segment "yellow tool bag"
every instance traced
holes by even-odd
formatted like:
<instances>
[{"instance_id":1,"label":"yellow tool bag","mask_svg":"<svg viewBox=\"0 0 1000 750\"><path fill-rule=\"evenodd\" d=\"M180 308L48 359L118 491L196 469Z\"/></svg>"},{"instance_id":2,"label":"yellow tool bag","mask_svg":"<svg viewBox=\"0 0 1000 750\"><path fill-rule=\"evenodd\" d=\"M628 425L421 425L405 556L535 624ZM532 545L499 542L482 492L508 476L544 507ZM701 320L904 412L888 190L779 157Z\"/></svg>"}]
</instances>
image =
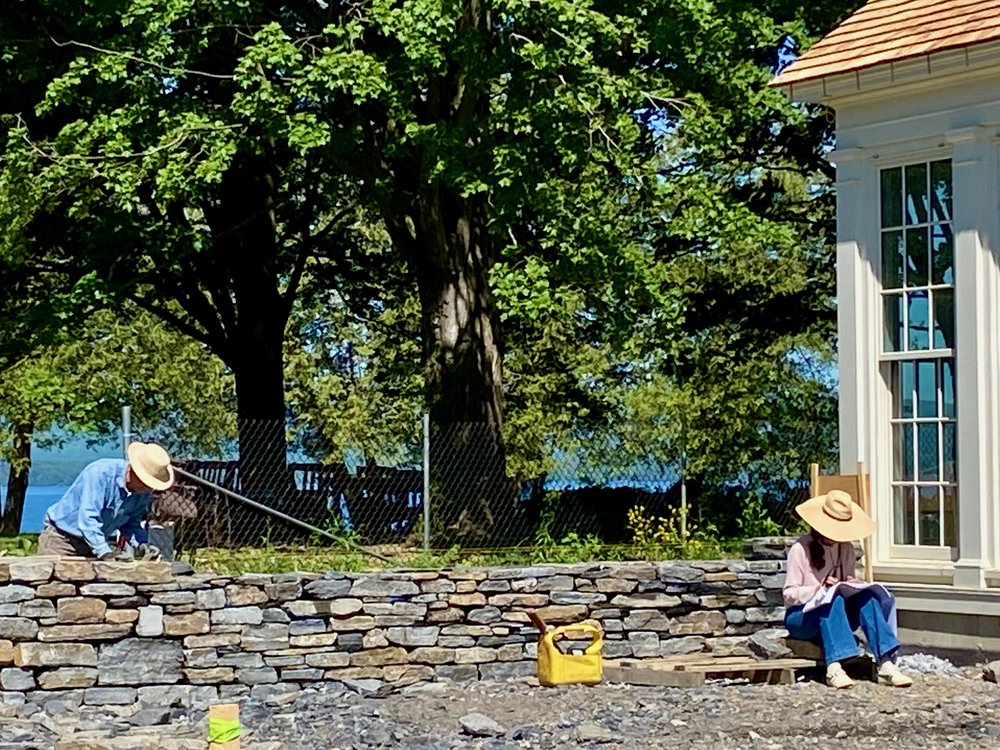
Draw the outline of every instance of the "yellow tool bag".
<instances>
[{"instance_id":1,"label":"yellow tool bag","mask_svg":"<svg viewBox=\"0 0 1000 750\"><path fill-rule=\"evenodd\" d=\"M602 679L602 662L601 651L603 644L603 634L600 628L587 622L559 627L550 630L539 618L532 616L532 620L542 633L538 643L537 667L539 683L544 686L553 686L571 684L581 684L592 685L600 683ZM581 633L591 636L592 642L582 654L564 654L557 644L558 640L571 633Z\"/></svg>"}]
</instances>

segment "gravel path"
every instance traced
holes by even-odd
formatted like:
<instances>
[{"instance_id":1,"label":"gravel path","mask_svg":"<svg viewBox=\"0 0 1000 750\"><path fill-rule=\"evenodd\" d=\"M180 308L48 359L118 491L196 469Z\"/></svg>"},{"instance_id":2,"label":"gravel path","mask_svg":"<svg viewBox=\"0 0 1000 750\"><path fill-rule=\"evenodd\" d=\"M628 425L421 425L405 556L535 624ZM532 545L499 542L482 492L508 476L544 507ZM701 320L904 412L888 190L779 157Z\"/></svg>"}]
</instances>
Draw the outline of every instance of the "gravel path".
<instances>
[{"instance_id":1,"label":"gravel path","mask_svg":"<svg viewBox=\"0 0 1000 750\"><path fill-rule=\"evenodd\" d=\"M712 684L700 689L677 690L609 685L544 689L529 682L415 685L381 698L339 685L250 699L243 705L244 750L308 750L398 748L413 750L504 750L564 748L690 748L694 750L774 750L818 746L845 748L996 748L1000 742L1000 687L983 681L978 670L966 669L953 676L924 674L911 690L894 690L868 683L839 694L812 681L789 686L765 686ZM87 707L80 712L70 709L8 717L0 721L0 748L79 750L204 750L204 715L154 708L137 717Z\"/></svg>"}]
</instances>

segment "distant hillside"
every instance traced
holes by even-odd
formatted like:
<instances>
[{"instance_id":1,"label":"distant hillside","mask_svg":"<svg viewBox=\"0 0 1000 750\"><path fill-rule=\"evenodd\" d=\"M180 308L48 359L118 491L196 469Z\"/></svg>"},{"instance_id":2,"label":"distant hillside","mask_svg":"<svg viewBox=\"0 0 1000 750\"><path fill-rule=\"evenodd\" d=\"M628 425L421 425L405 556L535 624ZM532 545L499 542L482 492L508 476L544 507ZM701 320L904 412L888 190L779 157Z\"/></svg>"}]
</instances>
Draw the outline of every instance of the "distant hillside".
<instances>
[{"instance_id":1,"label":"distant hillside","mask_svg":"<svg viewBox=\"0 0 1000 750\"><path fill-rule=\"evenodd\" d=\"M121 454L116 444L89 448L85 437L69 439L62 448L43 449L33 448L33 460L29 483L34 486L69 485L87 464L99 458L117 457ZM0 481L5 487L10 466L0 462Z\"/></svg>"}]
</instances>

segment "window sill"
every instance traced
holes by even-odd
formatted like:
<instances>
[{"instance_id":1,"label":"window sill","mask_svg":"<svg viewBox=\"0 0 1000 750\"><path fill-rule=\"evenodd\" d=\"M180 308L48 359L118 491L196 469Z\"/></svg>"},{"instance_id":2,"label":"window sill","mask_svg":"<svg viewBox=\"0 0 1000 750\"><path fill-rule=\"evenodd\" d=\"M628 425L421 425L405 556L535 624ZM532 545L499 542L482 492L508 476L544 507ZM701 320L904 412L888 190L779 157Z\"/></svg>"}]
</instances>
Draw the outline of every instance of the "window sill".
<instances>
[{"instance_id":1,"label":"window sill","mask_svg":"<svg viewBox=\"0 0 1000 750\"><path fill-rule=\"evenodd\" d=\"M891 545L890 550L890 562L894 564L937 562L950 564L958 559L958 549L953 547L929 546Z\"/></svg>"}]
</instances>

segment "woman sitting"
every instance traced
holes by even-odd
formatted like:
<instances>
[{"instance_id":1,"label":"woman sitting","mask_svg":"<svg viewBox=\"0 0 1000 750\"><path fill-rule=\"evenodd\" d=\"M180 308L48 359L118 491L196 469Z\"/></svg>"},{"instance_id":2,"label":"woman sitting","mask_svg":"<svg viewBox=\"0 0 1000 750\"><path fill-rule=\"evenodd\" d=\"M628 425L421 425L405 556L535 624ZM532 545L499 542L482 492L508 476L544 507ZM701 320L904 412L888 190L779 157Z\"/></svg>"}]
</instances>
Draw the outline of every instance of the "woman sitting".
<instances>
[{"instance_id":1,"label":"woman sitting","mask_svg":"<svg viewBox=\"0 0 1000 750\"><path fill-rule=\"evenodd\" d=\"M878 673L881 682L897 687L909 687L913 681L899 670L893 661L900 645L884 607L892 598L883 587L838 589L827 602L828 589L842 582L859 582L855 576L856 558L853 541L866 538L874 532L875 522L844 492L835 490L797 506L796 511L811 528L811 532L798 540L789 551L786 580L783 591L786 608L785 624L791 638L821 642L827 667L827 684L838 689L851 688L854 683L844 670L841 662L859 654L854 632L860 627L879 666Z\"/></svg>"}]
</instances>

